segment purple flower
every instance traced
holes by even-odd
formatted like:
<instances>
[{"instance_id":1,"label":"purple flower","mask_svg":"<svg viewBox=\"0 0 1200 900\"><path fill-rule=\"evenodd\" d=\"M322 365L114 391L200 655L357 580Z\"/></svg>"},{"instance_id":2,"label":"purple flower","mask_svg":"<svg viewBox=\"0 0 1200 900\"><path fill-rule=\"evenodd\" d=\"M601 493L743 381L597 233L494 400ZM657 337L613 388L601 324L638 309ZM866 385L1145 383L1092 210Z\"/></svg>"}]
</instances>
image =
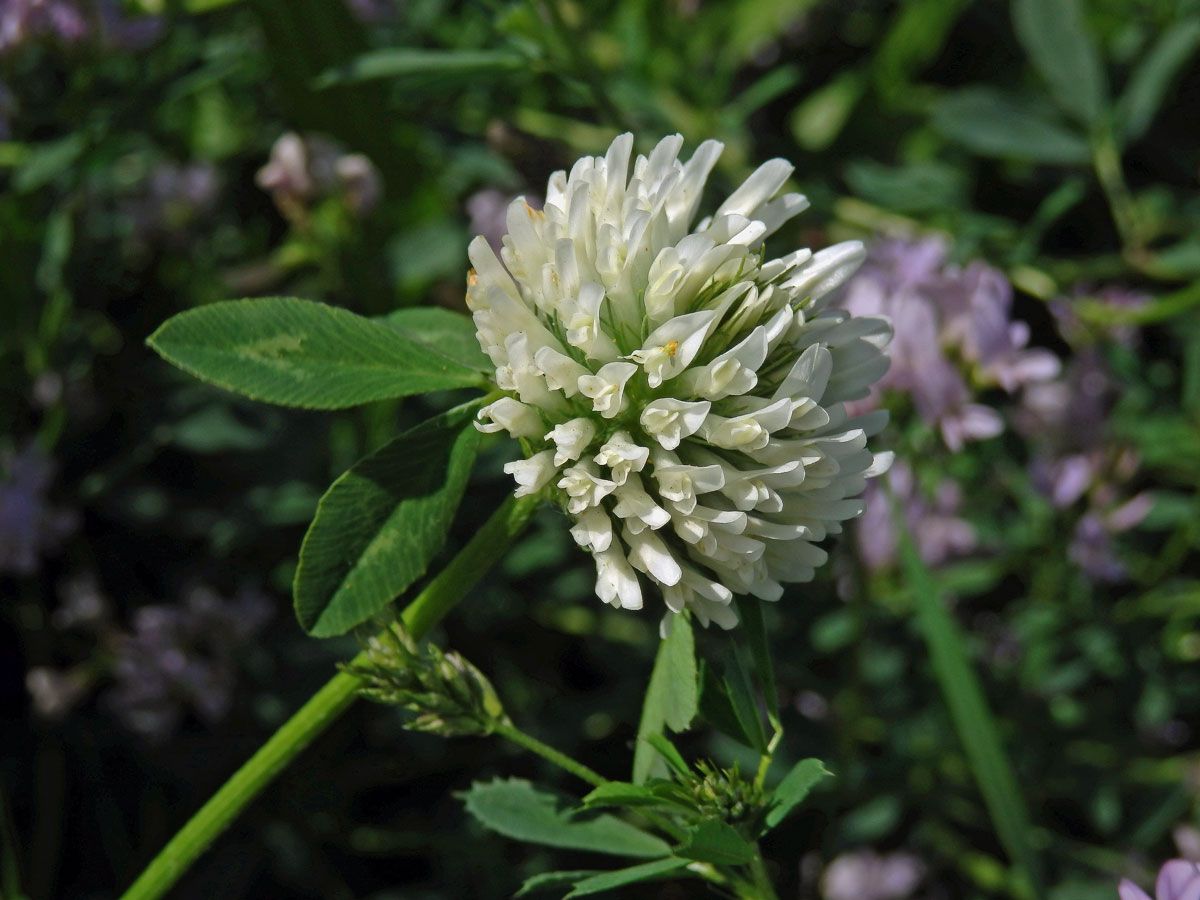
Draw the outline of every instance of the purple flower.
<instances>
[{"instance_id":1,"label":"purple flower","mask_svg":"<svg viewBox=\"0 0 1200 900\"><path fill-rule=\"evenodd\" d=\"M68 44L79 42L87 35L89 28L88 20L75 3L64 0L0 0L0 53L15 47L34 37L46 36Z\"/></svg>"},{"instance_id":2,"label":"purple flower","mask_svg":"<svg viewBox=\"0 0 1200 900\"><path fill-rule=\"evenodd\" d=\"M969 554L978 546L976 536L970 524L956 515L962 505L961 489L954 481L944 480L939 483L932 499L926 499L918 490L911 467L898 459L886 476L892 492L901 505L905 521L922 559L930 566L937 566L954 557ZM877 571L890 567L896 560L898 540L887 492L873 481L864 493L865 511L854 526L856 543L860 557L868 569Z\"/></svg>"},{"instance_id":3,"label":"purple flower","mask_svg":"<svg viewBox=\"0 0 1200 900\"><path fill-rule=\"evenodd\" d=\"M1167 861L1161 868L1156 879L1154 900L1200 900L1200 864L1181 859ZM1123 879L1118 885L1118 893L1120 900L1153 900L1150 896L1128 879Z\"/></svg>"},{"instance_id":4,"label":"purple flower","mask_svg":"<svg viewBox=\"0 0 1200 900\"><path fill-rule=\"evenodd\" d=\"M1011 393L1054 377L1060 368L1057 358L1047 350L1027 348L1029 329L1025 323L1011 321L1012 288L1003 274L978 260L964 269L946 263L947 244L939 238L927 238L918 241L882 240L872 247L866 263L844 290L838 304L856 315L886 315L892 319L895 333L890 352L892 363L888 373L878 382L869 397L855 406L856 413L880 406L885 391L908 393L921 420L940 430L944 443L954 451L968 442L993 437L1003 430L1004 422L998 410L974 401L976 388L999 387Z\"/></svg>"},{"instance_id":5,"label":"purple flower","mask_svg":"<svg viewBox=\"0 0 1200 900\"><path fill-rule=\"evenodd\" d=\"M825 870L821 882L821 892L824 900L903 900L911 895L924 875L924 864L912 854L901 852L880 855L869 849L843 854L835 858Z\"/></svg>"},{"instance_id":6,"label":"purple flower","mask_svg":"<svg viewBox=\"0 0 1200 900\"><path fill-rule=\"evenodd\" d=\"M55 464L33 444L29 444L19 453L7 458L0 456L0 471L7 470L0 478L0 570L27 576L35 572L40 558L52 554L64 538L78 526L78 515L75 511L59 509L48 504L45 495L55 472Z\"/></svg>"},{"instance_id":7,"label":"purple flower","mask_svg":"<svg viewBox=\"0 0 1200 900\"><path fill-rule=\"evenodd\" d=\"M231 706L236 678L236 651L263 626L271 614L271 607L264 596L246 590L227 601L208 588L200 587L190 591L182 604L145 606L136 612L132 634L118 636L113 673L115 684L106 698L112 710L130 729L151 738L163 739L178 723L189 708L210 724L222 718Z\"/></svg>"}]
</instances>

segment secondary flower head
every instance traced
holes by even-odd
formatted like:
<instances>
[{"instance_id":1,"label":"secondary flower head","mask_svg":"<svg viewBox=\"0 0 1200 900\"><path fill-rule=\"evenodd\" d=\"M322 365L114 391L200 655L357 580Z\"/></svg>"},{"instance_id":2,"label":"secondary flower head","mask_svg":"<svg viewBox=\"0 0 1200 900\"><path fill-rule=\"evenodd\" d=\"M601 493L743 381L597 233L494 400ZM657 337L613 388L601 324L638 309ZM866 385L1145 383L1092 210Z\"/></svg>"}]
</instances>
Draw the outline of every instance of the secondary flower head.
<instances>
[{"instance_id":1,"label":"secondary flower head","mask_svg":"<svg viewBox=\"0 0 1200 900\"><path fill-rule=\"evenodd\" d=\"M777 600L784 582L808 581L827 555L817 544L863 510L860 495L868 479L886 469L890 456L869 452L866 439L884 426L885 412L850 419L842 404L863 397L889 365L882 351L892 333L888 321L824 309L824 298L851 274L865 255L860 242L845 242L815 253L805 248L767 261L762 242L808 203L799 193L779 193L794 167L779 158L763 164L708 217L692 227L705 185L723 145L706 140L686 163L679 161L682 137L668 137L630 166L633 135L618 136L603 158L586 157L549 179L544 210L534 210L519 197L510 207L499 259L482 236L471 242L467 298L482 346L496 367L495 382L508 395L479 412L482 431L505 430L525 443L528 458L507 465L522 495L549 489L575 521L570 534L596 560L598 596L615 606L636 609L644 604L639 573L660 587L671 614L689 608L704 623L737 624L730 603L735 593Z\"/></svg>"},{"instance_id":2,"label":"secondary flower head","mask_svg":"<svg viewBox=\"0 0 1200 900\"><path fill-rule=\"evenodd\" d=\"M1200 864L1190 861L1178 859L1166 862L1160 870L1156 882L1154 900L1197 900L1200 896ZM1126 878L1120 882L1118 889L1120 900L1152 900L1145 892Z\"/></svg>"}]
</instances>

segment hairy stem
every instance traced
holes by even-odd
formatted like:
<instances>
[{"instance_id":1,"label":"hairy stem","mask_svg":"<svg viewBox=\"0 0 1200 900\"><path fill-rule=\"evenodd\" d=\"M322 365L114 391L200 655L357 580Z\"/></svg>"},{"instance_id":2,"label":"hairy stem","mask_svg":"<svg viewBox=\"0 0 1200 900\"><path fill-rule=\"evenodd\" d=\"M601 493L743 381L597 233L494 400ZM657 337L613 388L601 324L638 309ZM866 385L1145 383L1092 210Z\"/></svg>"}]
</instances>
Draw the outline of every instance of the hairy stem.
<instances>
[{"instance_id":1,"label":"hairy stem","mask_svg":"<svg viewBox=\"0 0 1200 900\"><path fill-rule=\"evenodd\" d=\"M334 676L287 721L201 808L163 848L120 900L156 900L172 887L185 872L238 815L274 778L351 704L361 683L358 677L341 672ZM520 499L508 498L466 545L404 610L401 617L409 633L418 641L458 603L523 530L541 498L537 495ZM359 654L351 664L365 664L365 654Z\"/></svg>"}]
</instances>

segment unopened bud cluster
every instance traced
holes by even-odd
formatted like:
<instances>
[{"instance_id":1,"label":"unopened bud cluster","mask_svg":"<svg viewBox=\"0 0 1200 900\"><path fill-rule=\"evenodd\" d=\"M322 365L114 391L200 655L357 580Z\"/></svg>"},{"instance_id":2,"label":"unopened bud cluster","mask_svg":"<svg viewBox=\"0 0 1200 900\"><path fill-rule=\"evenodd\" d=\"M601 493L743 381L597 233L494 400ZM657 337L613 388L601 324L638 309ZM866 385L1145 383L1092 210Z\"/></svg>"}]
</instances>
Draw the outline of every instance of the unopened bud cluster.
<instances>
[{"instance_id":1,"label":"unopened bud cluster","mask_svg":"<svg viewBox=\"0 0 1200 900\"><path fill-rule=\"evenodd\" d=\"M418 646L398 623L367 641L367 662L348 666L346 670L364 680L359 692L367 698L382 703L399 706L415 714L404 727L447 737L490 734L500 724L508 724L509 720L491 683L475 666L453 651L445 652L433 645Z\"/></svg>"}]
</instances>

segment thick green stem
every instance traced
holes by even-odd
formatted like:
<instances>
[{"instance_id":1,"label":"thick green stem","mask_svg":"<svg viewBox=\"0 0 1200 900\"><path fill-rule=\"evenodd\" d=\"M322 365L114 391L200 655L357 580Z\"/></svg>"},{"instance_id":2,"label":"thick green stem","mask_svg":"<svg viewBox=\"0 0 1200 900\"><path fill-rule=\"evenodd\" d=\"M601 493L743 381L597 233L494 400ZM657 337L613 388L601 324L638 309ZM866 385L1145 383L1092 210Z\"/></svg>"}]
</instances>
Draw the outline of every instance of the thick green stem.
<instances>
[{"instance_id":1,"label":"thick green stem","mask_svg":"<svg viewBox=\"0 0 1200 900\"><path fill-rule=\"evenodd\" d=\"M121 900L154 900L164 895L229 824L288 764L351 704L362 681L344 672L334 676L243 765L176 834L123 895ZM522 531L540 500L540 496L507 499L468 543L405 609L401 618L414 639L420 640L471 588ZM352 663L366 663L365 654L359 654Z\"/></svg>"}]
</instances>

